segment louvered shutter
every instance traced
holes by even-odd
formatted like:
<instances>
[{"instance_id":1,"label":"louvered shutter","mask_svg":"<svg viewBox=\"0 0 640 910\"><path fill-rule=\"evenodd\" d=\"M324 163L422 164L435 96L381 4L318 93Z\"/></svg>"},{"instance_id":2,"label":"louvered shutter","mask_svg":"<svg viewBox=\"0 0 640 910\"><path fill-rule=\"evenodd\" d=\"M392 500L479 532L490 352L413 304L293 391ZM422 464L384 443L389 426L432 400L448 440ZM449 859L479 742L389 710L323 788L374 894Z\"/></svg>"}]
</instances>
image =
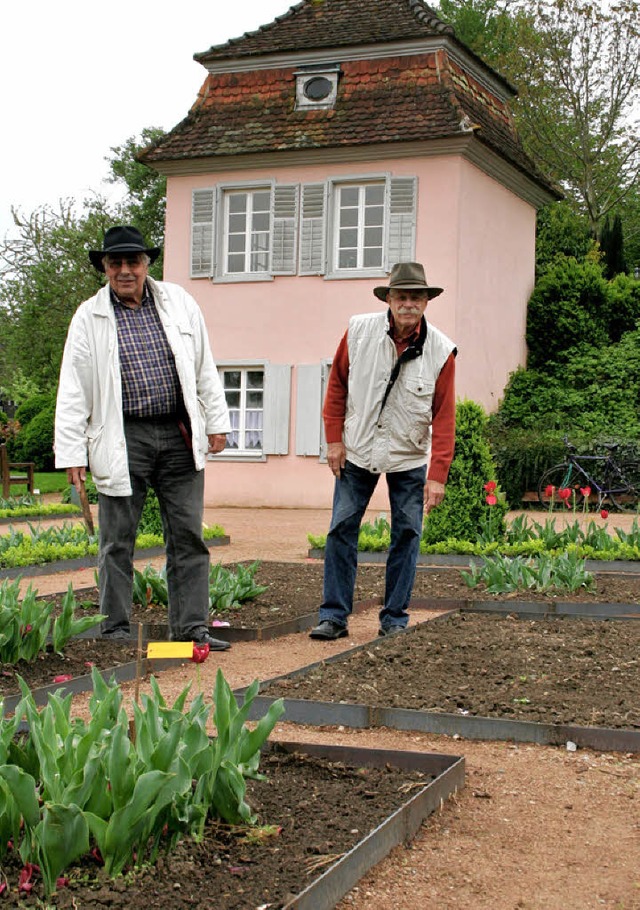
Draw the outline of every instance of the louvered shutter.
<instances>
[{"instance_id":1,"label":"louvered shutter","mask_svg":"<svg viewBox=\"0 0 640 910\"><path fill-rule=\"evenodd\" d=\"M298 185L278 185L274 187L273 216L272 265L272 273L290 275L296 272L296 254L298 195Z\"/></svg>"},{"instance_id":2,"label":"louvered shutter","mask_svg":"<svg viewBox=\"0 0 640 910\"><path fill-rule=\"evenodd\" d=\"M301 197L300 259L299 268L299 275L316 275L324 273L325 253L325 226L326 192L325 184L307 184L302 186Z\"/></svg>"},{"instance_id":3,"label":"louvered shutter","mask_svg":"<svg viewBox=\"0 0 640 910\"><path fill-rule=\"evenodd\" d=\"M320 455L321 437L322 381L322 369L320 364L299 364L296 370L297 376L296 399L296 455L303 456L316 456Z\"/></svg>"},{"instance_id":4,"label":"louvered shutter","mask_svg":"<svg viewBox=\"0 0 640 910\"><path fill-rule=\"evenodd\" d=\"M192 192L191 245L191 265L190 274L192 278L213 276L214 214L214 189L199 189Z\"/></svg>"},{"instance_id":5,"label":"louvered shutter","mask_svg":"<svg viewBox=\"0 0 640 910\"><path fill-rule=\"evenodd\" d=\"M413 177L396 177L389 180L389 213L388 268L399 262L414 261L415 255L417 180Z\"/></svg>"},{"instance_id":6,"label":"louvered shutter","mask_svg":"<svg viewBox=\"0 0 640 910\"><path fill-rule=\"evenodd\" d=\"M264 403L263 426L263 450L264 454L286 455L288 453L290 416L291 384L291 365L266 364L264 371Z\"/></svg>"}]
</instances>

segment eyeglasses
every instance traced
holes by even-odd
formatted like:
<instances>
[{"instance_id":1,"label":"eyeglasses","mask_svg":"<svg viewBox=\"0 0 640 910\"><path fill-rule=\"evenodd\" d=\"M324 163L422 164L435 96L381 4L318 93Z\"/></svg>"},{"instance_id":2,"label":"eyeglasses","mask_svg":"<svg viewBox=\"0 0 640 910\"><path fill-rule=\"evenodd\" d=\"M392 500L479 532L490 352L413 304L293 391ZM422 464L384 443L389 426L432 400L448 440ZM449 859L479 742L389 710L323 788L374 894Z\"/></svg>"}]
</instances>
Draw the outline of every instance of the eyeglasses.
<instances>
[{"instance_id":1,"label":"eyeglasses","mask_svg":"<svg viewBox=\"0 0 640 910\"><path fill-rule=\"evenodd\" d=\"M141 254L132 255L130 256L116 257L106 256L105 267L115 270L119 270L124 265L130 268L134 268L141 265L143 261Z\"/></svg>"},{"instance_id":2,"label":"eyeglasses","mask_svg":"<svg viewBox=\"0 0 640 910\"><path fill-rule=\"evenodd\" d=\"M395 301L411 301L426 302L428 299L428 295L427 291L417 290L391 290L389 293L391 299Z\"/></svg>"}]
</instances>

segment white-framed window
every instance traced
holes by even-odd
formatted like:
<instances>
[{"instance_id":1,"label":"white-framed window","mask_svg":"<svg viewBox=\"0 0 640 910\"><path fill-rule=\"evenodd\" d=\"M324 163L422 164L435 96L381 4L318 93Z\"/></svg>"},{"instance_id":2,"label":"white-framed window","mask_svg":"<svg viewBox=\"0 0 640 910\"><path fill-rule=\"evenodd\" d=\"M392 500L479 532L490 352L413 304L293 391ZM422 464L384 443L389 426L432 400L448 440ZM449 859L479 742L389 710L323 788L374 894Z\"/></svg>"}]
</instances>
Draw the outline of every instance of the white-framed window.
<instances>
[{"instance_id":1,"label":"white-framed window","mask_svg":"<svg viewBox=\"0 0 640 910\"><path fill-rule=\"evenodd\" d=\"M271 188L248 190L230 190L224 194L224 274L235 274L268 272L270 267L271 209L272 205Z\"/></svg>"},{"instance_id":2,"label":"white-framed window","mask_svg":"<svg viewBox=\"0 0 640 910\"><path fill-rule=\"evenodd\" d=\"M375 270L382 269L384 265L385 191L385 181L361 184L338 184L335 188L334 221L334 240L333 259L335 271L349 270Z\"/></svg>"},{"instance_id":3,"label":"white-framed window","mask_svg":"<svg viewBox=\"0 0 640 910\"><path fill-rule=\"evenodd\" d=\"M379 174L345 178L334 177L320 183L294 184L219 185L215 188L195 189L192 195L191 278L206 277L216 281L267 280L276 275L323 275L330 278L383 277L396 262L414 260L417 217L417 178Z\"/></svg>"},{"instance_id":4,"label":"white-framed window","mask_svg":"<svg viewBox=\"0 0 640 910\"><path fill-rule=\"evenodd\" d=\"M230 415L231 432L227 434L227 444L223 452L214 457L220 459L228 458L249 461L264 460L266 455L288 454L289 436L291 384L291 366L255 361L217 364Z\"/></svg>"},{"instance_id":5,"label":"white-framed window","mask_svg":"<svg viewBox=\"0 0 640 910\"><path fill-rule=\"evenodd\" d=\"M239 368L221 369L220 375L229 411L232 430L227 436L227 445L225 451L246 455L262 454L263 448L264 382L264 370L257 368Z\"/></svg>"}]
</instances>

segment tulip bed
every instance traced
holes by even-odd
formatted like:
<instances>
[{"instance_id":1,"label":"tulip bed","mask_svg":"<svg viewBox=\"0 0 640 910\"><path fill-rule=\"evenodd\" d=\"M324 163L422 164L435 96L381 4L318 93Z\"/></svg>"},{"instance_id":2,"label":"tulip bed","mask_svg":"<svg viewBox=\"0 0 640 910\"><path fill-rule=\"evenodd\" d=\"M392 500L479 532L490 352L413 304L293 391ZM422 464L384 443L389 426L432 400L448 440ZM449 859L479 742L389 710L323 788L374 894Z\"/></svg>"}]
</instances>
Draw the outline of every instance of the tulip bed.
<instances>
[{"instance_id":1,"label":"tulip bed","mask_svg":"<svg viewBox=\"0 0 640 910\"><path fill-rule=\"evenodd\" d=\"M83 856L92 853L112 878L127 868L155 862L161 853L171 851L182 838L200 839L207 819L213 817L232 825L252 826L257 821L246 800L246 779L258 777L260 750L283 711L282 703L274 704L252 730L245 722L258 689L257 680L249 689L241 709L219 669L213 695L215 738L206 734L211 711L200 694L187 706L188 686L170 707L165 703L156 680L152 678L152 693L135 705L131 725L124 709L120 687L106 683L94 670L89 722L71 718L71 696L51 695L47 706L39 711L29 690L23 684L23 697L13 718L0 720L0 861L10 852L19 854L23 869L17 882L0 881L0 895L15 888L28 894L36 872L47 896L65 884L64 871ZM28 723L28 734L18 732L23 719Z\"/></svg>"}]
</instances>

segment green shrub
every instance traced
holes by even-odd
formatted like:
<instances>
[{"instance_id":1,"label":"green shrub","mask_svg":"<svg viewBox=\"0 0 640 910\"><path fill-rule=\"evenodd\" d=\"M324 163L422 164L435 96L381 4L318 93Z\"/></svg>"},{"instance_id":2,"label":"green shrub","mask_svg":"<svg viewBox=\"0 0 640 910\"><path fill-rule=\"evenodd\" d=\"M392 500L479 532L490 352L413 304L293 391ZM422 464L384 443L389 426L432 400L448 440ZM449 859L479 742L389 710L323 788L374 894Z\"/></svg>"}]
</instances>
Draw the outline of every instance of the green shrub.
<instances>
[{"instance_id":1,"label":"green shrub","mask_svg":"<svg viewBox=\"0 0 640 910\"><path fill-rule=\"evenodd\" d=\"M148 488L147 494L138 529L138 534L153 534L163 537L164 535L159 503L155 492L152 488Z\"/></svg>"},{"instance_id":2,"label":"green shrub","mask_svg":"<svg viewBox=\"0 0 640 910\"><path fill-rule=\"evenodd\" d=\"M528 348L528 368L548 370L550 365L567 362L567 351L584 342L599 347L609 342L609 328L608 323L609 305L608 284L598 263L591 261L579 262L571 256L557 260L542 276L536 285L529 301L526 336Z\"/></svg>"},{"instance_id":3,"label":"green shrub","mask_svg":"<svg viewBox=\"0 0 640 910\"><path fill-rule=\"evenodd\" d=\"M566 451L561 431L540 432L532 429L521 429L517 428L500 431L491 437L491 449L495 462L498 481L512 507L518 508L525 493L537 490L538 482L544 471L564 458Z\"/></svg>"},{"instance_id":4,"label":"green shrub","mask_svg":"<svg viewBox=\"0 0 640 910\"><path fill-rule=\"evenodd\" d=\"M49 471L54 470L53 436L55 409L55 393L41 393L28 399L16 410L16 419L20 424L21 428L15 439L8 446L12 460L22 462L34 461L37 471Z\"/></svg>"},{"instance_id":5,"label":"green shrub","mask_svg":"<svg viewBox=\"0 0 640 910\"><path fill-rule=\"evenodd\" d=\"M486 493L483 485L497 477L487 437L487 418L481 406L469 400L458 401L456 412L456 446L443 503L431 512L425 521L422 539L425 546L452 538L475 541L486 523L488 506L485 501ZM504 529L504 516L509 506L501 500L493 508L492 519L495 533L499 535Z\"/></svg>"},{"instance_id":6,"label":"green shrub","mask_svg":"<svg viewBox=\"0 0 640 910\"><path fill-rule=\"evenodd\" d=\"M85 488L87 495L88 502L94 504L98 504L98 492L95 484L88 475L85 481ZM70 484L62 493L61 500L64 503L71 503L72 499L72 488Z\"/></svg>"}]
</instances>

